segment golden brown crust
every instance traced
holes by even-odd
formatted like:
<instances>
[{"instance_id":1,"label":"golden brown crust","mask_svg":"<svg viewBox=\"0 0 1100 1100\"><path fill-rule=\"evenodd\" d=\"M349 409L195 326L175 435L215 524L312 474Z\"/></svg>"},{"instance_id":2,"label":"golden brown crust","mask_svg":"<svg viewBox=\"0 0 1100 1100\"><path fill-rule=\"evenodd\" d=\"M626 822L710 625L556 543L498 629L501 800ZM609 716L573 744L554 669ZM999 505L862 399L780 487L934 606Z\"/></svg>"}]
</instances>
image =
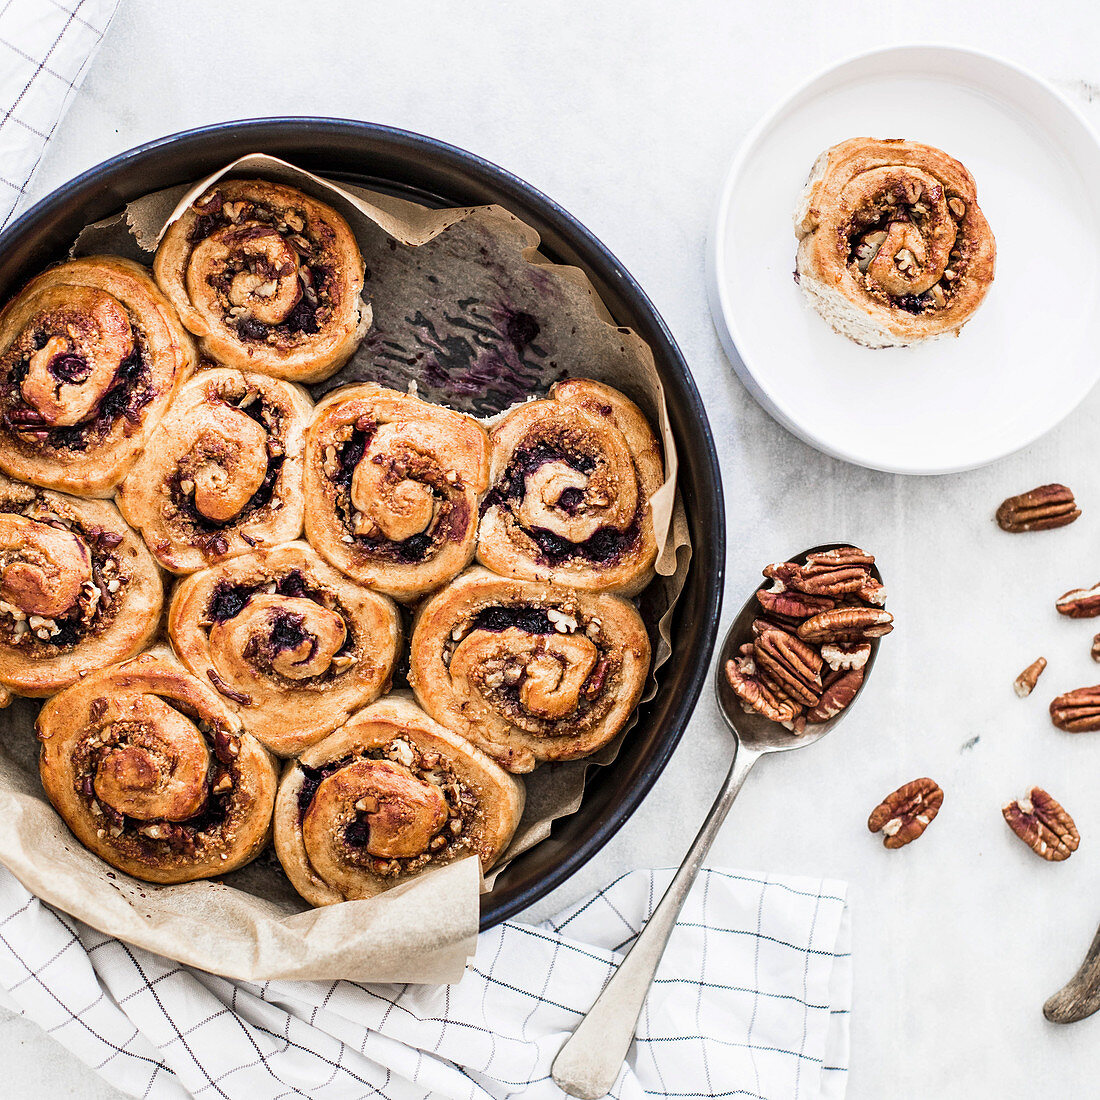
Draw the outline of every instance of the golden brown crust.
<instances>
[{"instance_id":1,"label":"golden brown crust","mask_svg":"<svg viewBox=\"0 0 1100 1100\"><path fill-rule=\"evenodd\" d=\"M898 346L949 333L957 333L980 305L994 278L996 250L994 236L978 205L974 179L962 164L937 148L910 141L855 138L831 147L816 162L796 215L797 271L800 283L814 305L837 330L869 346Z\"/></svg>"},{"instance_id":2,"label":"golden brown crust","mask_svg":"<svg viewBox=\"0 0 1100 1100\"><path fill-rule=\"evenodd\" d=\"M587 379L571 379L554 385L547 399L521 405L504 415L492 429L491 491L478 536L477 561L503 576L552 582L584 589L634 595L652 580L656 549L650 500L664 480L660 446L639 408L613 388Z\"/></svg>"},{"instance_id":3,"label":"golden brown crust","mask_svg":"<svg viewBox=\"0 0 1100 1100\"><path fill-rule=\"evenodd\" d=\"M298 892L315 907L375 895L430 870L476 853L485 872L505 850L520 820L525 796L522 784L459 735L437 724L417 706L408 692L396 692L366 708L288 767L280 784L275 813L275 847L285 871Z\"/></svg>"},{"instance_id":4,"label":"golden brown crust","mask_svg":"<svg viewBox=\"0 0 1100 1100\"><path fill-rule=\"evenodd\" d=\"M219 180L167 228L154 260L155 279L179 311L183 324L199 339L202 350L223 365L299 382L321 381L337 371L355 351L370 325L370 307L361 299L365 267L350 226L334 209L297 190L267 180Z\"/></svg>"},{"instance_id":5,"label":"golden brown crust","mask_svg":"<svg viewBox=\"0 0 1100 1100\"><path fill-rule=\"evenodd\" d=\"M116 257L96 256L63 263L34 278L0 313L0 470L31 483L84 496L108 497L138 456L179 386L195 368L195 348L172 306L141 265Z\"/></svg>"},{"instance_id":6,"label":"golden brown crust","mask_svg":"<svg viewBox=\"0 0 1100 1100\"><path fill-rule=\"evenodd\" d=\"M342 724L352 712L374 700L389 686L401 638L400 620L392 601L353 582L328 565L303 541L241 556L188 577L178 585L169 608L168 633L178 656L196 676L213 684L250 733L279 755L295 755Z\"/></svg>"},{"instance_id":7,"label":"golden brown crust","mask_svg":"<svg viewBox=\"0 0 1100 1100\"><path fill-rule=\"evenodd\" d=\"M277 777L268 751L242 730L237 719L214 691L182 668L166 649L160 648L91 674L46 702L35 724L41 744L40 773L47 796L80 842L114 867L142 880L160 883L179 883L226 873L252 860L269 840Z\"/></svg>"},{"instance_id":8,"label":"golden brown crust","mask_svg":"<svg viewBox=\"0 0 1100 1100\"><path fill-rule=\"evenodd\" d=\"M649 637L638 613L630 602L609 593L590 593L539 582L505 579L475 566L423 603L415 619L411 646L409 680L421 705L434 719L465 736L513 772L528 772L542 762L573 759L590 755L612 739L626 723L642 695L651 655Z\"/></svg>"},{"instance_id":9,"label":"golden brown crust","mask_svg":"<svg viewBox=\"0 0 1100 1100\"><path fill-rule=\"evenodd\" d=\"M142 531L147 545L165 568L177 574L189 573L257 547L271 546L297 538L303 527L302 473L305 431L314 407L302 387L252 372L219 368L202 371L187 383L151 437L145 451L118 490L118 506L129 523Z\"/></svg>"},{"instance_id":10,"label":"golden brown crust","mask_svg":"<svg viewBox=\"0 0 1100 1100\"><path fill-rule=\"evenodd\" d=\"M477 532L479 502L488 485L488 447L485 429L468 416L371 383L338 389L319 404L308 435L305 470L306 530L310 542L330 563L354 579L402 600L411 600L432 591L460 572L472 559Z\"/></svg>"},{"instance_id":11,"label":"golden brown crust","mask_svg":"<svg viewBox=\"0 0 1100 1100\"><path fill-rule=\"evenodd\" d=\"M76 681L82 670L99 668L137 653L153 638L159 626L163 595L160 570L144 545L109 502L81 499L15 482L0 474L0 685L19 695L38 697L50 695Z\"/></svg>"}]
</instances>

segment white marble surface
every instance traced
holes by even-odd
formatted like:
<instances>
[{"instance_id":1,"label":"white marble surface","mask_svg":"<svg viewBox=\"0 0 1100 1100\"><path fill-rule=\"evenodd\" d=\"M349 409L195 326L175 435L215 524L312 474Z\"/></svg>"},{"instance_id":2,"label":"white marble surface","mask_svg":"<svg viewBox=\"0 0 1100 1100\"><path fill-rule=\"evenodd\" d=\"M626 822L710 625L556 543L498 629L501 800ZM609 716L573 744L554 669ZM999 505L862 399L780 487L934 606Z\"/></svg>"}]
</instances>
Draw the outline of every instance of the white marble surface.
<instances>
[{"instance_id":1,"label":"white marble surface","mask_svg":"<svg viewBox=\"0 0 1100 1100\"><path fill-rule=\"evenodd\" d=\"M1054 731L1044 712L1053 693L1100 679L1089 657L1090 625L1058 619L1051 601L1064 590L1099 578L1100 484L1094 453L1100 392L1040 443L983 471L934 479L909 479L869 472L821 457L779 428L747 397L721 352L707 311L702 251L717 187L736 145L763 110L812 71L866 47L931 39L984 47L1030 66L1059 86L1100 124L1100 8L1083 0L1059 5L961 0L935 8L875 0L838 4L631 0L369 4L272 0L262 5L123 0L122 10L34 182L36 196L117 151L177 129L239 117L310 112L367 119L433 134L505 165L564 204L611 247L646 287L678 338L708 406L722 459L728 507L729 616L765 562L820 541L851 538L878 553L898 620L860 707L834 736L809 751L763 762L746 787L713 853L716 864L849 879L854 912L856 985L851 1100L904 1096L998 1097L1023 1090L1066 1099L1096 1095L1100 1017L1063 1030L1043 1022L1040 1005L1074 970L1100 918L1100 801L1096 795L1100 742ZM598 858L536 909L546 914L633 865L677 863L727 765L731 748L707 693L671 764L640 811ZM112 1091L24 1021L7 1017L0 1025L6 1080L21 1095L109 1096ZM1048 787L1074 813L1084 840L1069 864L1045 865L1013 838L1000 818L1000 804L1036 783ZM928 773L945 787L945 808L922 842L887 853L863 824L872 805L901 782ZM1073 528L1032 536L1003 536L990 520L1002 497L1051 479L1073 485L1086 512ZM1014 674L1041 652L1051 663L1035 697L1021 703L1010 691ZM1051 263L1072 262L1073 241L1051 241Z\"/></svg>"}]
</instances>

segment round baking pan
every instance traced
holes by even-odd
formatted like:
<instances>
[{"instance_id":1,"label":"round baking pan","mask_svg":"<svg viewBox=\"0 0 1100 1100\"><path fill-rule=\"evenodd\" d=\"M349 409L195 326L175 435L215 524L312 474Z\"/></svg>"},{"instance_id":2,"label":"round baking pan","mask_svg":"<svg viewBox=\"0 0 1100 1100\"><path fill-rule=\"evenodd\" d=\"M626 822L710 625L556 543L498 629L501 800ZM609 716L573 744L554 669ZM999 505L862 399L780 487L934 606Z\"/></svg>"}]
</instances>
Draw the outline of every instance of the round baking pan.
<instances>
[{"instance_id":1,"label":"round baking pan","mask_svg":"<svg viewBox=\"0 0 1100 1100\"><path fill-rule=\"evenodd\" d=\"M666 393L669 415L679 450L679 485L692 531L693 557L672 630L676 649L661 670L656 696L643 706L625 747L610 766L593 769L580 810L555 822L551 836L511 862L482 900L481 927L485 929L519 912L562 883L605 844L641 802L672 754L692 711L708 671L720 610L725 554L725 520L719 466L709 423L689 370L669 330L642 289L607 248L561 207L514 175L463 150L418 134L356 121L315 118L275 118L228 123L179 133L137 147L89 170L44 199L0 235L0 301L46 265L62 258L82 226L108 216L143 193L198 179L246 153L265 152L317 173L439 207L500 203L540 233L543 252L555 262L577 265L588 274L617 323L633 328L651 346Z\"/></svg>"}]
</instances>

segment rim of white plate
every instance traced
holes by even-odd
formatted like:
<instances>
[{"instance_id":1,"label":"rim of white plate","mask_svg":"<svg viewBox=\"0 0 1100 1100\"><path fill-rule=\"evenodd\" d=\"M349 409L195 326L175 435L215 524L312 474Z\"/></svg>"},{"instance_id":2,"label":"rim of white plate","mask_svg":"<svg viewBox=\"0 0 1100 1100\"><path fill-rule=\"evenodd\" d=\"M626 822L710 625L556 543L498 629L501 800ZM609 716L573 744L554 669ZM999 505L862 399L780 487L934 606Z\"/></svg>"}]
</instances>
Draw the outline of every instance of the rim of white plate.
<instances>
[{"instance_id":1,"label":"rim of white plate","mask_svg":"<svg viewBox=\"0 0 1100 1100\"><path fill-rule=\"evenodd\" d=\"M726 264L722 244L733 198L746 164L760 143L790 107L817 84L833 78L842 70L874 58L905 55L938 54L972 58L1001 67L1028 81L1060 108L1100 153L1100 138L1085 114L1053 85L1025 66L989 51L946 43L920 42L880 47L861 51L822 68L781 98L755 123L741 142L721 186L717 207L706 249L707 282L713 321L735 372L752 395L774 419L805 442L827 455L870 469L899 474L940 475L981 468L1025 448L1052 430L1075 410L1100 380L1100 360L1097 372L1064 409L1035 428L1033 432L982 460L946 465L897 465L859 452L858 447L846 447L827 441L803 426L787 407L775 398L742 353L735 313L729 298ZM975 86L987 87L979 78Z\"/></svg>"}]
</instances>

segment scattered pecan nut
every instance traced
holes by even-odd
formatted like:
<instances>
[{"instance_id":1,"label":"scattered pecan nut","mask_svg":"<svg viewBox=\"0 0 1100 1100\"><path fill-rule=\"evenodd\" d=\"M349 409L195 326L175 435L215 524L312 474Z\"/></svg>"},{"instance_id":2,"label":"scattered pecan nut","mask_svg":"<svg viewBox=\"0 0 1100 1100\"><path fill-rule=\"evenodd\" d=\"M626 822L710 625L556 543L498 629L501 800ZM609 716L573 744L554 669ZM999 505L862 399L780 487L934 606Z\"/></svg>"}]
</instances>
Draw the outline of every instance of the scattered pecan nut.
<instances>
[{"instance_id":1,"label":"scattered pecan nut","mask_svg":"<svg viewBox=\"0 0 1100 1100\"><path fill-rule=\"evenodd\" d=\"M1056 608L1059 613L1070 618L1086 618L1100 615L1100 582L1089 588L1076 589L1068 591L1056 601Z\"/></svg>"},{"instance_id":2,"label":"scattered pecan nut","mask_svg":"<svg viewBox=\"0 0 1100 1100\"><path fill-rule=\"evenodd\" d=\"M1071 816L1058 802L1043 789L1034 786L1026 799L1010 801L1002 810L1003 816L1013 832L1046 861L1064 861L1078 848L1080 840L1079 833Z\"/></svg>"},{"instance_id":3,"label":"scattered pecan nut","mask_svg":"<svg viewBox=\"0 0 1100 1100\"><path fill-rule=\"evenodd\" d=\"M887 611L876 608L858 607L841 607L819 613L805 620L798 626L798 636L805 641L819 644L833 642L856 642L883 636L892 630L893 616Z\"/></svg>"},{"instance_id":4,"label":"scattered pecan nut","mask_svg":"<svg viewBox=\"0 0 1100 1100\"><path fill-rule=\"evenodd\" d=\"M1091 656L1094 661L1100 662L1100 633L1094 636L1091 647Z\"/></svg>"},{"instance_id":5,"label":"scattered pecan nut","mask_svg":"<svg viewBox=\"0 0 1100 1100\"><path fill-rule=\"evenodd\" d=\"M1056 528L1070 524L1082 514L1077 506L1072 491L1066 486L1059 484L1048 484L1007 499L997 508L996 522L1005 531L1015 533Z\"/></svg>"},{"instance_id":6,"label":"scattered pecan nut","mask_svg":"<svg viewBox=\"0 0 1100 1100\"><path fill-rule=\"evenodd\" d=\"M1100 730L1100 685L1079 688L1059 696L1052 701L1049 708L1052 722L1057 727L1072 733Z\"/></svg>"},{"instance_id":7,"label":"scattered pecan nut","mask_svg":"<svg viewBox=\"0 0 1100 1100\"><path fill-rule=\"evenodd\" d=\"M1023 698L1031 694L1040 676L1047 666L1047 660L1040 656L1019 674L1014 681L1014 690L1018 697Z\"/></svg>"},{"instance_id":8,"label":"scattered pecan nut","mask_svg":"<svg viewBox=\"0 0 1100 1100\"><path fill-rule=\"evenodd\" d=\"M806 713L805 718L808 723L818 723L825 722L833 718L852 702L862 684L865 675L862 668L857 668L835 674L827 681L820 698Z\"/></svg>"},{"instance_id":9,"label":"scattered pecan nut","mask_svg":"<svg viewBox=\"0 0 1100 1100\"><path fill-rule=\"evenodd\" d=\"M943 802L943 791L932 779L925 777L907 783L886 797L872 812L868 820L868 828L873 833L882 832L884 836L884 847L891 849L899 848L918 838L936 816Z\"/></svg>"}]
</instances>

